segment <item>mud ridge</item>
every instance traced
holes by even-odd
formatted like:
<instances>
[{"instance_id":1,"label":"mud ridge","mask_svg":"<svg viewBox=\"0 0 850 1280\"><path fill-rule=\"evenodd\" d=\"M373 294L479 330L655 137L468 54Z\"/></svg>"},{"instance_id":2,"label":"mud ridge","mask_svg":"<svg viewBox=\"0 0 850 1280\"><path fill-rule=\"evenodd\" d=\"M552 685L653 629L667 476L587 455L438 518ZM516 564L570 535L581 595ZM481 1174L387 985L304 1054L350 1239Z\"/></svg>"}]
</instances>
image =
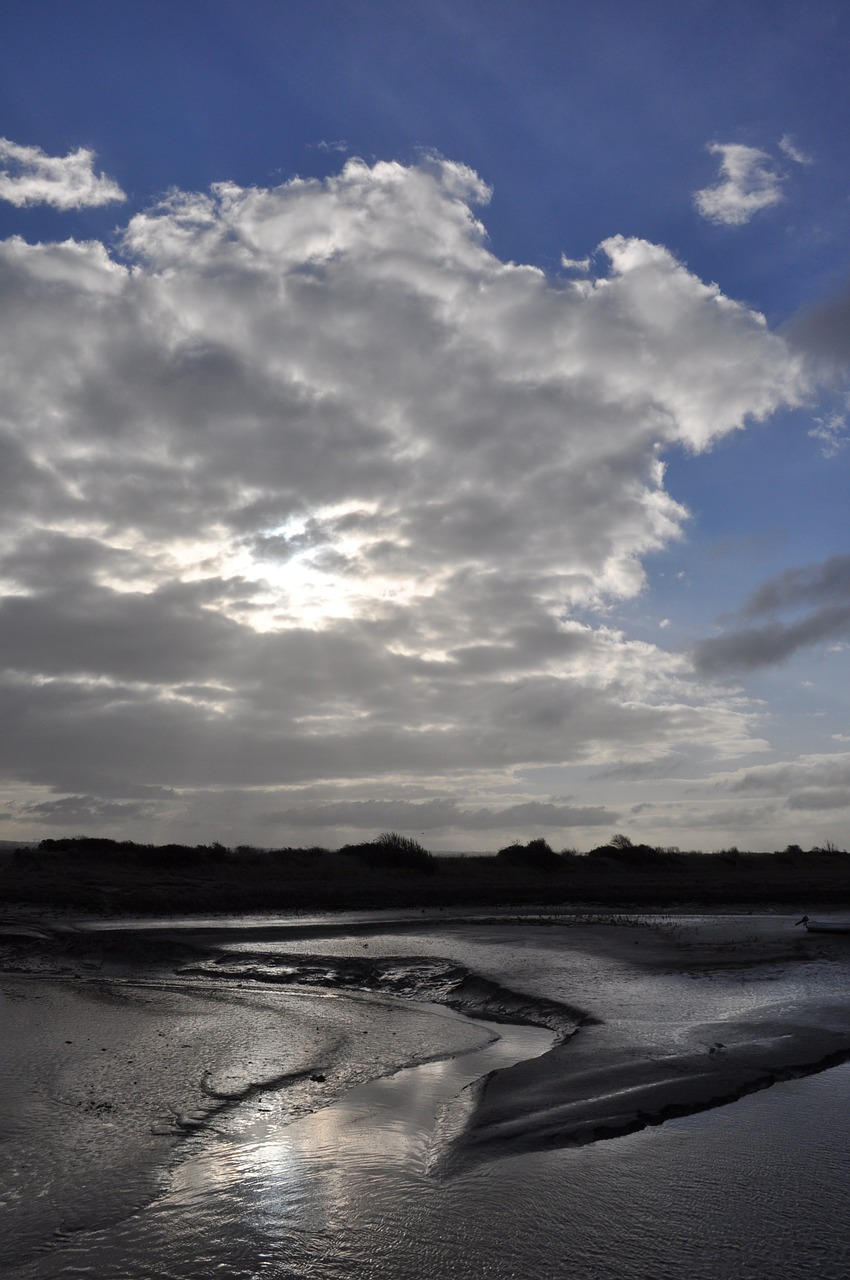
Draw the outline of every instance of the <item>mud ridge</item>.
<instances>
[{"instance_id":1,"label":"mud ridge","mask_svg":"<svg viewBox=\"0 0 850 1280\"><path fill-rule=\"evenodd\" d=\"M241 953L223 953L214 959L182 966L176 971L182 975L228 980L355 990L443 1004L467 1016L522 1025L540 1026L553 1030L560 1044L570 1038L580 1026L594 1024L594 1017L578 1007L513 991L457 964L428 957L334 957L274 952L246 957Z\"/></svg>"},{"instance_id":2,"label":"mud ridge","mask_svg":"<svg viewBox=\"0 0 850 1280\"><path fill-rule=\"evenodd\" d=\"M573 1046L556 1048L541 1057L485 1076L468 1086L469 1095L458 1109L466 1122L447 1126L451 1141L436 1142L429 1161L429 1172L442 1177L453 1175L493 1157L579 1146L621 1137L679 1118L730 1104L779 1083L813 1075L850 1061L850 1030L831 1030L791 1022L773 1026L768 1040L751 1026L726 1027L726 1032L739 1033L739 1041L700 1052L648 1057L602 1054L595 1058L588 1044L576 1058Z\"/></svg>"}]
</instances>

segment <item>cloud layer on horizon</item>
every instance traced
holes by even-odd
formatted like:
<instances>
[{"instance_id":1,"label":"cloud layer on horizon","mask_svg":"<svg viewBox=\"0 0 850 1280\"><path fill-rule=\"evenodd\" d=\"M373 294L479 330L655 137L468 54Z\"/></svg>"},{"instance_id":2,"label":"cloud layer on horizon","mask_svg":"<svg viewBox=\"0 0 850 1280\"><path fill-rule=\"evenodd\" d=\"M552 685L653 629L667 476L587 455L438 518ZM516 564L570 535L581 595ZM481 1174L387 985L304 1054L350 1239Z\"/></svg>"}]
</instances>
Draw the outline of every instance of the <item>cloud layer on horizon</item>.
<instances>
[{"instance_id":1,"label":"cloud layer on horizon","mask_svg":"<svg viewBox=\"0 0 850 1280\"><path fill-rule=\"evenodd\" d=\"M98 243L0 243L1 326L7 362L0 413L0 576L0 698L6 730L0 760L15 821L122 820L180 824L182 798L240 791L246 836L276 820L304 826L304 791L320 782L327 826L338 802L390 799L414 781L442 799L447 825L463 831L523 804L503 789L520 765L644 761L680 745L728 756L760 745L751 707L696 677L688 658L627 637L587 613L642 590L642 557L677 537L687 514L664 488L663 451L677 445L695 451L805 395L803 360L753 312L688 272L664 247L615 235L602 243L608 272L575 281L495 258L474 210L490 192L465 166L434 158L413 166L352 160L326 182L295 179L271 191L219 183L209 194L180 193L128 222L120 257ZM578 812L592 828L609 811L553 803L536 817L567 826Z\"/></svg>"}]
</instances>

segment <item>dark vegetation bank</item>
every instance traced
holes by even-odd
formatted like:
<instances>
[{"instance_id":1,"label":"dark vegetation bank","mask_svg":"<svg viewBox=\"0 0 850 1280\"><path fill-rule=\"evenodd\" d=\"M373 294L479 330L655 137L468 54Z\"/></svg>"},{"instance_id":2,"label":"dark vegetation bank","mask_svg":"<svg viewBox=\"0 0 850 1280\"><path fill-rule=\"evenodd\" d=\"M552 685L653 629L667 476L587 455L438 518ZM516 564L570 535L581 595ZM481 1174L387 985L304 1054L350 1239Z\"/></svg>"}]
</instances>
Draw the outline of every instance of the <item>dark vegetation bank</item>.
<instances>
[{"instance_id":1,"label":"dark vegetation bank","mask_svg":"<svg viewBox=\"0 0 850 1280\"><path fill-rule=\"evenodd\" d=\"M794 845L773 854L741 852L734 848L709 854L654 848L619 835L589 853L555 852L544 839L512 844L492 856L434 856L413 839L386 832L372 841L335 850L316 847L265 850L251 847L152 845L83 836L44 840L36 847L0 850L0 902L89 909L108 913L391 908L591 903L665 905L757 904L850 904L850 854L831 845L806 851Z\"/></svg>"}]
</instances>

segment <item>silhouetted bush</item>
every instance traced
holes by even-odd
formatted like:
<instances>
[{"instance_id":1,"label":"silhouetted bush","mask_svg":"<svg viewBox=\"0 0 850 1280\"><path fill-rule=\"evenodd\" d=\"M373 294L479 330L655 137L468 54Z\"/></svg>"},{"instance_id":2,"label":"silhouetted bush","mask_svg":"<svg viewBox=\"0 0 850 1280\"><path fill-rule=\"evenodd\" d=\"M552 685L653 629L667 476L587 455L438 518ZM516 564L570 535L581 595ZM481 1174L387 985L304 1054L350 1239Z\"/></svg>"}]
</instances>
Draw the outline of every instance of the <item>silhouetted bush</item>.
<instances>
[{"instance_id":1,"label":"silhouetted bush","mask_svg":"<svg viewBox=\"0 0 850 1280\"><path fill-rule=\"evenodd\" d=\"M339 853L355 858L372 867L387 869L400 868L430 872L433 870L433 857L417 840L392 832L386 832L381 834L373 841L361 844L343 846Z\"/></svg>"},{"instance_id":2,"label":"silhouetted bush","mask_svg":"<svg viewBox=\"0 0 850 1280\"><path fill-rule=\"evenodd\" d=\"M727 849L716 851L714 856L722 860L727 863L732 864L737 863L741 858L741 852L736 846L732 846Z\"/></svg>"},{"instance_id":3,"label":"silhouetted bush","mask_svg":"<svg viewBox=\"0 0 850 1280\"><path fill-rule=\"evenodd\" d=\"M113 839L78 835L73 837L47 838L39 842L38 849L42 852L52 852L71 853L88 857L112 856L122 852L131 852L140 847L129 841L120 842Z\"/></svg>"},{"instance_id":4,"label":"silhouetted bush","mask_svg":"<svg viewBox=\"0 0 850 1280\"><path fill-rule=\"evenodd\" d=\"M848 856L846 850L840 850L830 839L822 846L814 846L810 853L830 860L842 860Z\"/></svg>"},{"instance_id":5,"label":"silhouetted bush","mask_svg":"<svg viewBox=\"0 0 850 1280\"><path fill-rule=\"evenodd\" d=\"M562 857L553 850L545 839L537 838L524 845L518 842L499 850L497 857L502 861L535 870L544 871L550 871L560 867L563 862Z\"/></svg>"},{"instance_id":6,"label":"silhouetted bush","mask_svg":"<svg viewBox=\"0 0 850 1280\"><path fill-rule=\"evenodd\" d=\"M616 833L611 838L609 842L609 846L620 850L633 849L634 845L630 837L621 833Z\"/></svg>"},{"instance_id":7,"label":"silhouetted bush","mask_svg":"<svg viewBox=\"0 0 850 1280\"><path fill-rule=\"evenodd\" d=\"M667 855L657 848L643 844L633 844L628 837L616 836L607 844L588 851L588 858L596 860L607 859L623 866L643 867L650 866L660 866L673 859L676 855Z\"/></svg>"}]
</instances>

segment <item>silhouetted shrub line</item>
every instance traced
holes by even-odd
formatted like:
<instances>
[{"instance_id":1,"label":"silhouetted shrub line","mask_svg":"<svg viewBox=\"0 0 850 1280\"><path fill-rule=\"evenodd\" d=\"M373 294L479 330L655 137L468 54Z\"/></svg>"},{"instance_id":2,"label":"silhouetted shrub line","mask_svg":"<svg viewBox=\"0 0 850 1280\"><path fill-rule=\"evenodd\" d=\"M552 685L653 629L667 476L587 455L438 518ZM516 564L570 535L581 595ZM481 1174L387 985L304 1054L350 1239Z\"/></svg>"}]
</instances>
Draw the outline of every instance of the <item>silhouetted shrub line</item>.
<instances>
[{"instance_id":1,"label":"silhouetted shrub line","mask_svg":"<svg viewBox=\"0 0 850 1280\"><path fill-rule=\"evenodd\" d=\"M850 903L850 854L831 843L805 852L796 844L772 854L741 851L734 847L708 854L637 844L620 834L582 856L573 850L554 851L544 839L512 842L493 855L445 856L431 854L417 840L387 831L370 841L333 850L321 847L262 849L246 845L156 845L83 836L44 840L36 847L0 851L0 900L109 912L287 911L466 906L569 906L578 903L653 905L787 904Z\"/></svg>"}]
</instances>

